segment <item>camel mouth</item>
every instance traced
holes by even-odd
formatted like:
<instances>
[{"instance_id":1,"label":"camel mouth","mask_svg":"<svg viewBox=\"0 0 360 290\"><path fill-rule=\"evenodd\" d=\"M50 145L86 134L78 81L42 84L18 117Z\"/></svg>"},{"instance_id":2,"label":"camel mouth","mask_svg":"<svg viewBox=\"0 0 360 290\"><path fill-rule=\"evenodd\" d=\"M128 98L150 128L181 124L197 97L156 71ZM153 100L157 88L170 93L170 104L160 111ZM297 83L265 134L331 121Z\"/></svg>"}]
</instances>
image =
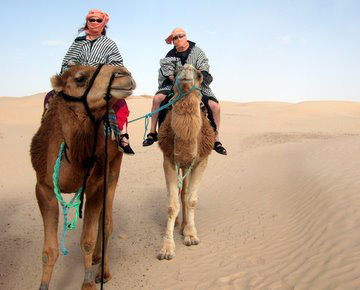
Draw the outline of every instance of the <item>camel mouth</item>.
<instances>
[{"instance_id":1,"label":"camel mouth","mask_svg":"<svg viewBox=\"0 0 360 290\"><path fill-rule=\"evenodd\" d=\"M114 94L122 93L120 94L131 95L133 93L133 89L126 89L122 88L112 87L111 90L111 94L116 93Z\"/></svg>"}]
</instances>

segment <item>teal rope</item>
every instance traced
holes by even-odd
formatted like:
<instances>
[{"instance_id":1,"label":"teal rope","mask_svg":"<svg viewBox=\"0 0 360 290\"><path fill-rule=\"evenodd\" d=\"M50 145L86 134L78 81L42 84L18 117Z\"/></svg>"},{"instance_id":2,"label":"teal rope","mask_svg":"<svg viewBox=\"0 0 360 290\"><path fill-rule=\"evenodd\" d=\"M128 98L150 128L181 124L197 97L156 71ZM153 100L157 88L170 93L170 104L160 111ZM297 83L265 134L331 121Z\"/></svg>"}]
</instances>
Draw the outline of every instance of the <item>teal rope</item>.
<instances>
[{"instance_id":1,"label":"teal rope","mask_svg":"<svg viewBox=\"0 0 360 290\"><path fill-rule=\"evenodd\" d=\"M191 164L184 175L182 177L180 173L180 168L176 162L175 162L177 178L178 178L178 186L179 190L182 190L183 184L184 179L189 175L193 167L195 162L195 158L194 158Z\"/></svg>"},{"instance_id":2,"label":"teal rope","mask_svg":"<svg viewBox=\"0 0 360 290\"><path fill-rule=\"evenodd\" d=\"M146 133L148 129L149 120L151 116L170 106L180 99L180 98L184 96L179 95L168 103L162 106L156 110L152 112L148 113L147 114L143 116L130 121L128 123L134 122L143 118L145 118L145 125L144 138L145 141L146 137Z\"/></svg>"},{"instance_id":3,"label":"teal rope","mask_svg":"<svg viewBox=\"0 0 360 290\"><path fill-rule=\"evenodd\" d=\"M60 173L60 169L61 161L65 145L66 144L62 143L59 150L58 157L55 164L54 169L53 178L54 190L56 197L61 205L63 209L64 217L64 222L62 234L62 252L63 256L67 256L68 251L65 247L65 241L66 231L76 229L76 223L79 217L79 211L81 202L80 195L82 191L82 187L76 192L74 196L68 204L63 198L62 198L58 182ZM76 213L75 218L70 222L68 222L68 211L74 206Z\"/></svg>"}]
</instances>

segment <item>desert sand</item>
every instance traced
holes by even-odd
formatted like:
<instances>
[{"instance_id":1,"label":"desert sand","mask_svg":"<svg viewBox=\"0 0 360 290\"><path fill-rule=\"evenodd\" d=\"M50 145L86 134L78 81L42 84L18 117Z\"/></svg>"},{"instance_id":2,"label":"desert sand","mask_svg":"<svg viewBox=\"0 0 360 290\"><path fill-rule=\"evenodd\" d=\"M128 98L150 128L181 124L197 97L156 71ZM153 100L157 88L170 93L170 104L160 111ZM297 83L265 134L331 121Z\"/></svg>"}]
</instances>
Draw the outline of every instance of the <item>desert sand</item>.
<instances>
[{"instance_id":1,"label":"desert sand","mask_svg":"<svg viewBox=\"0 0 360 290\"><path fill-rule=\"evenodd\" d=\"M236 103L222 102L221 140L228 151L228 156L222 156L213 151L199 191L199 203L195 217L201 244L187 248L183 243L179 231L175 230L176 258L170 261L160 261L155 257L160 248L167 219L165 182L162 167L162 155L156 143L149 147L142 147L144 120L129 124L130 141L137 155L124 157L114 204L114 230L110 245L110 265L113 278L106 284L105 289L350 289L360 289L360 103L337 101L315 101L298 103L269 102ZM30 142L40 123L44 93L20 98L0 98L0 289L37 289L40 283L43 230L42 221L34 193L35 173L31 166L29 152ZM83 279L82 255L79 245L82 223L80 219L76 230L67 234L66 243L70 255L59 256L49 289L79 289ZM128 102L131 111L130 120L143 115L151 109L151 98L129 97ZM59 240L62 228L62 214L59 226Z\"/></svg>"}]
</instances>

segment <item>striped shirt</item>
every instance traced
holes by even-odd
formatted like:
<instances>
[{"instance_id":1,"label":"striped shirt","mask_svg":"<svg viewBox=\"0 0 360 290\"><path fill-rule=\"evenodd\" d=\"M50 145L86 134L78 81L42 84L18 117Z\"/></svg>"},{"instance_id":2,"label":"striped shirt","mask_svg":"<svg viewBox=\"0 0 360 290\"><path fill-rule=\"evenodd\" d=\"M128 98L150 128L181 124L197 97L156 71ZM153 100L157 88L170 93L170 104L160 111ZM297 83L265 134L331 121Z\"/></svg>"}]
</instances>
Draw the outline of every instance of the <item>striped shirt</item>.
<instances>
[{"instance_id":1,"label":"striped shirt","mask_svg":"<svg viewBox=\"0 0 360 290\"><path fill-rule=\"evenodd\" d=\"M86 36L77 37L70 47L64 58L60 74L67 70L69 62L74 62L83 65L96 66L99 64L103 64L118 65L123 66L123 61L122 57L119 52L118 48L115 42L106 36L103 35L93 41L86 40Z\"/></svg>"},{"instance_id":2,"label":"striped shirt","mask_svg":"<svg viewBox=\"0 0 360 290\"><path fill-rule=\"evenodd\" d=\"M174 84L169 80L168 76L174 74L176 69L184 65L185 63L190 64L202 72L204 76L204 80L201 85L201 93L206 96L216 99L216 98L209 85L212 81L212 77L209 72L209 68L208 59L203 51L193 42L189 40L189 48L186 52L182 53L177 53L175 48L169 51L165 58L160 60L160 65L158 81L159 85L157 93L169 94L172 90Z\"/></svg>"}]
</instances>

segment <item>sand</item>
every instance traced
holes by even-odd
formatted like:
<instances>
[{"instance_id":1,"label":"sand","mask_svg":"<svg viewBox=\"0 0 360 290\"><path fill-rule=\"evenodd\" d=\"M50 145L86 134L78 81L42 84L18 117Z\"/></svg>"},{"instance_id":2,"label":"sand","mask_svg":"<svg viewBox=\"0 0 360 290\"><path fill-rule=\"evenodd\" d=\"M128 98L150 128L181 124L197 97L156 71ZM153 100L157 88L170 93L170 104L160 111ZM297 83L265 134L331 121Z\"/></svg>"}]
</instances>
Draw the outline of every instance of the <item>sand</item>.
<instances>
[{"instance_id":1,"label":"sand","mask_svg":"<svg viewBox=\"0 0 360 290\"><path fill-rule=\"evenodd\" d=\"M106 285L106 289L344 289L360 289L360 102L313 101L300 103L266 102L238 103L222 102L221 140L228 151L228 157L212 152L199 192L199 203L196 213L196 222L201 244L189 248L183 244L179 231L175 230L176 256L173 261L160 261L155 257L160 248L166 223L166 190L162 167L162 155L157 144L146 148L141 146L144 129L144 121L133 122L129 127L130 141L137 155L124 158L114 204L114 230L109 251L112 280ZM40 283L43 234L42 221L34 193L35 175L30 163L29 144L39 125L44 94L20 98L0 98L0 289L37 289ZM59 256L50 285L52 289L80 289L83 278L82 254L79 245L82 221L76 230L66 236L66 244L70 256ZM128 99L132 119L148 112L151 106L151 98L133 97ZM59 237L62 228L61 215Z\"/></svg>"}]
</instances>

